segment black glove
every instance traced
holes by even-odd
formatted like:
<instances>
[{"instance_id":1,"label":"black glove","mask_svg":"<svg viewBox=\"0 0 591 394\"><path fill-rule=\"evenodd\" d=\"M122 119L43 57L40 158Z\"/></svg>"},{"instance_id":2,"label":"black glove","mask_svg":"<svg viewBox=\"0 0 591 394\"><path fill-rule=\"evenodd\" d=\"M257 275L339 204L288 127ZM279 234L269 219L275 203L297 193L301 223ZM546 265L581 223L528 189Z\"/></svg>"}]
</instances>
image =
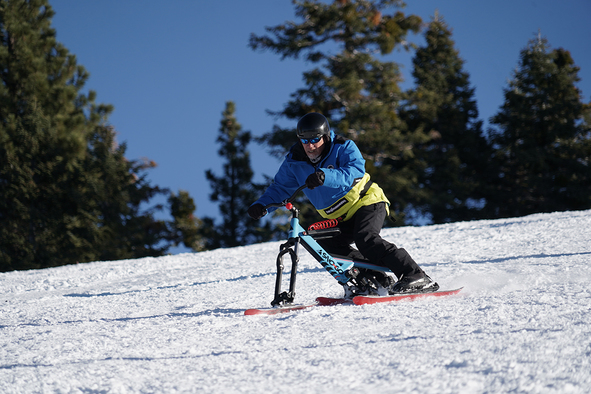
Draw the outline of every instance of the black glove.
<instances>
[{"instance_id":1,"label":"black glove","mask_svg":"<svg viewBox=\"0 0 591 394\"><path fill-rule=\"evenodd\" d=\"M309 189L313 189L324 184L325 177L325 173L321 170L314 173L313 173L306 179L305 183L308 188Z\"/></svg>"},{"instance_id":2,"label":"black glove","mask_svg":"<svg viewBox=\"0 0 591 394\"><path fill-rule=\"evenodd\" d=\"M255 204L249 207L247 212L250 217L255 220L257 220L264 216L267 213L262 204Z\"/></svg>"}]
</instances>

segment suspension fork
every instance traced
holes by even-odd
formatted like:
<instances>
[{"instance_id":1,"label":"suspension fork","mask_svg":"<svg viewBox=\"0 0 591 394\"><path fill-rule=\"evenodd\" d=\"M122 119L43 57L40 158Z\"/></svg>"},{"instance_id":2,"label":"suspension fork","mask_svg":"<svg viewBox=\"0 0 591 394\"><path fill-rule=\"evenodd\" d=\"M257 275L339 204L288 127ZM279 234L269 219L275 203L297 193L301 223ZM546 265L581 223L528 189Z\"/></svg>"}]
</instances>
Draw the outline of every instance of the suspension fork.
<instances>
[{"instance_id":1,"label":"suspension fork","mask_svg":"<svg viewBox=\"0 0 591 394\"><path fill-rule=\"evenodd\" d=\"M274 306L289 304L293 302L295 295L297 268L299 260L298 252L300 241L299 232L304 230L299 226L299 211L290 203L286 206L292 213L292 217L290 223L290 229L288 235L288 241L281 245L276 264L277 271L274 300L270 303ZM288 292L281 292L284 267L283 260L286 254L289 254L291 259L291 268L289 288Z\"/></svg>"},{"instance_id":2,"label":"suspension fork","mask_svg":"<svg viewBox=\"0 0 591 394\"><path fill-rule=\"evenodd\" d=\"M277 273L275 287L275 293L274 300L271 302L272 306L276 306L290 304L294 301L295 294L297 267L299 260L298 254L299 238L290 238L290 240L284 244L281 245L276 264L277 266ZM286 292L281 292L282 287L283 273L285 267L283 261L286 254L289 254L291 261L291 269L289 286L289 290Z\"/></svg>"}]
</instances>

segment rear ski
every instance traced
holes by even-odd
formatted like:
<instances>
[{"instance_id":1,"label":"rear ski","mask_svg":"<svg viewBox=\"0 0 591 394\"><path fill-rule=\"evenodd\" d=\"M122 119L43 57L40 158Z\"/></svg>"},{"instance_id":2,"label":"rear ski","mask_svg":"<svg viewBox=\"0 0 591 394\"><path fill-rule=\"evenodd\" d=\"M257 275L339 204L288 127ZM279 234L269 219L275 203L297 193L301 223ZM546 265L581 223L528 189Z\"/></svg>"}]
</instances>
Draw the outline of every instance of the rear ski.
<instances>
[{"instance_id":1,"label":"rear ski","mask_svg":"<svg viewBox=\"0 0 591 394\"><path fill-rule=\"evenodd\" d=\"M356 305L360 305L380 303L384 303L402 301L412 301L420 298L431 297L441 297L454 295L459 293L464 287L452 290L440 290L433 292L407 293L402 293L393 295L385 296L359 296L353 297L352 302Z\"/></svg>"},{"instance_id":2,"label":"rear ski","mask_svg":"<svg viewBox=\"0 0 591 394\"><path fill-rule=\"evenodd\" d=\"M431 297L438 297L454 295L459 293L464 288L460 288L452 290L441 290L433 292L409 293L405 293L387 296L369 295L356 296L352 298L341 298L319 297L316 300L319 306L326 306L346 304L364 305L366 304L383 303L401 301L411 301L418 298Z\"/></svg>"}]
</instances>

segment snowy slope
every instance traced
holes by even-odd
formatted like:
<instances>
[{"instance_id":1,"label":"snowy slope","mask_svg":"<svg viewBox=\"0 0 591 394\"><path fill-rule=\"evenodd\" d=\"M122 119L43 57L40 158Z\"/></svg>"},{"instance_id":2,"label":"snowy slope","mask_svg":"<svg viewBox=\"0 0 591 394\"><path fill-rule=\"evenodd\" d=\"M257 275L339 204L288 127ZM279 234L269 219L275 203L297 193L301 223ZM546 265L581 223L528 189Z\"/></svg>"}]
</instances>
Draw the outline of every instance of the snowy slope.
<instances>
[{"instance_id":1,"label":"snowy slope","mask_svg":"<svg viewBox=\"0 0 591 394\"><path fill-rule=\"evenodd\" d=\"M44 270L0 274L0 393L172 393L177 392L280 393L591 393L591 211L537 214L522 218L383 230L384 236L407 250L443 288L465 286L461 296L385 305L320 307L276 316L243 316L244 309L267 306L272 298L278 242L224 250L136 260L91 263ZM301 260L296 302L312 302L316 296L339 296L343 290L309 255Z\"/></svg>"}]
</instances>

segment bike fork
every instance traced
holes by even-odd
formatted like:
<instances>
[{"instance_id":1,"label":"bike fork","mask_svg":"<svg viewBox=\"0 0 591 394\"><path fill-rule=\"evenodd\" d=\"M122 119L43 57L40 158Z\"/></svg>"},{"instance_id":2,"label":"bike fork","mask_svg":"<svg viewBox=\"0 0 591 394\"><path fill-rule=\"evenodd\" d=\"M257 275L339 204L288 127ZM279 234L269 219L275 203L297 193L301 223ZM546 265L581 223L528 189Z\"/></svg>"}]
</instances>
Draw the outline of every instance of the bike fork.
<instances>
[{"instance_id":1,"label":"bike fork","mask_svg":"<svg viewBox=\"0 0 591 394\"><path fill-rule=\"evenodd\" d=\"M279 306L293 303L295 295L296 278L298 261L299 261L297 250L300 242L291 240L281 246L276 263L277 267L277 271L274 300L271 302L272 306ZM289 289L287 292L281 292L284 267L283 261L285 254L289 254L291 259L291 269Z\"/></svg>"}]
</instances>

